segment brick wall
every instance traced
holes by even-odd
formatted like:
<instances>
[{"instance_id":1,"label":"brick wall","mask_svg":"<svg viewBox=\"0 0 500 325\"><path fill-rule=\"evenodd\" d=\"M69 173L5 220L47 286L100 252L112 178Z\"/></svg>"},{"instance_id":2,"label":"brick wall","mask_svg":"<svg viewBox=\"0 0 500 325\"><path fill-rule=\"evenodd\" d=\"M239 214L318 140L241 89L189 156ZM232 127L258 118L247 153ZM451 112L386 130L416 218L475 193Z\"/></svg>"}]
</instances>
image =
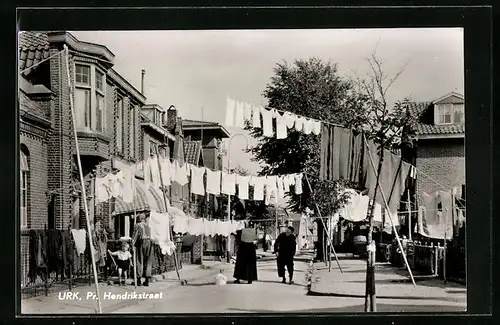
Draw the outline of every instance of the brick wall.
<instances>
[{"instance_id":1,"label":"brick wall","mask_svg":"<svg viewBox=\"0 0 500 325\"><path fill-rule=\"evenodd\" d=\"M50 79L51 89L55 95L54 106L53 126L54 130L48 141L48 157L50 162L48 166L48 172L50 176L48 180L48 189L57 193L55 200L56 228L66 228L71 220L72 199L71 196L72 165L74 145L72 125L69 100L69 92L65 61L63 56L54 56L50 61ZM50 51L51 57L62 49L51 44ZM70 76L73 75L72 58L70 58Z\"/></svg>"},{"instance_id":2,"label":"brick wall","mask_svg":"<svg viewBox=\"0 0 500 325\"><path fill-rule=\"evenodd\" d=\"M428 194L444 189L435 182L442 184L449 190L455 187L465 183L465 148L463 139L444 139L442 140L419 140L417 151L416 167L428 176L417 174L417 185L418 203L422 204L421 195L422 191Z\"/></svg>"},{"instance_id":3,"label":"brick wall","mask_svg":"<svg viewBox=\"0 0 500 325\"><path fill-rule=\"evenodd\" d=\"M43 229L47 222L47 198L46 194L48 177L47 168L47 144L46 140L21 130L20 135L20 142L21 148L25 147L28 155L29 170L28 183L29 181L28 190L27 214L28 216L28 228L35 229Z\"/></svg>"}]
</instances>

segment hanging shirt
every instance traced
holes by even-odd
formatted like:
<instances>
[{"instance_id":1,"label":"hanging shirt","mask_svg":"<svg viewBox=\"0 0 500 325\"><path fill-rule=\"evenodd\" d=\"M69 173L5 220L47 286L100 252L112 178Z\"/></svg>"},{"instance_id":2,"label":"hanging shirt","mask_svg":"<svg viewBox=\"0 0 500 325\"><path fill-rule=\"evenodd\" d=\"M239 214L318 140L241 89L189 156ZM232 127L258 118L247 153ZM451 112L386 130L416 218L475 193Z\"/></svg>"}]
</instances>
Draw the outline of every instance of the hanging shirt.
<instances>
[{"instance_id":1,"label":"hanging shirt","mask_svg":"<svg viewBox=\"0 0 500 325\"><path fill-rule=\"evenodd\" d=\"M236 102L235 121L235 125L233 126L237 127L244 128L245 124L244 123L244 103L239 101Z\"/></svg>"},{"instance_id":2,"label":"hanging shirt","mask_svg":"<svg viewBox=\"0 0 500 325\"><path fill-rule=\"evenodd\" d=\"M220 195L221 183L221 171L211 171L210 169L206 168L207 177L206 180L206 192L212 194L216 195Z\"/></svg>"},{"instance_id":3,"label":"hanging shirt","mask_svg":"<svg viewBox=\"0 0 500 325\"><path fill-rule=\"evenodd\" d=\"M192 165L191 168L191 193L203 196L205 195L204 177L205 169L206 168L198 167Z\"/></svg>"},{"instance_id":4,"label":"hanging shirt","mask_svg":"<svg viewBox=\"0 0 500 325\"><path fill-rule=\"evenodd\" d=\"M312 131L315 135L320 135L321 133L321 121L315 120L313 120L313 124Z\"/></svg>"},{"instance_id":5,"label":"hanging shirt","mask_svg":"<svg viewBox=\"0 0 500 325\"><path fill-rule=\"evenodd\" d=\"M295 179L295 194L302 194L302 182L303 174L301 173L294 175Z\"/></svg>"},{"instance_id":6,"label":"hanging shirt","mask_svg":"<svg viewBox=\"0 0 500 325\"><path fill-rule=\"evenodd\" d=\"M263 136L270 137L274 136L273 135L273 120L274 110L268 110L264 108L262 108L261 112L263 120Z\"/></svg>"},{"instance_id":7,"label":"hanging shirt","mask_svg":"<svg viewBox=\"0 0 500 325\"><path fill-rule=\"evenodd\" d=\"M260 120L261 114L261 108L257 106L255 106L253 107L252 118L252 127L256 128L260 128L262 127L261 122L261 118Z\"/></svg>"},{"instance_id":8,"label":"hanging shirt","mask_svg":"<svg viewBox=\"0 0 500 325\"><path fill-rule=\"evenodd\" d=\"M266 189L265 204L270 204L272 196L274 196L277 200L277 176L267 176L266 179L265 187Z\"/></svg>"},{"instance_id":9,"label":"hanging shirt","mask_svg":"<svg viewBox=\"0 0 500 325\"><path fill-rule=\"evenodd\" d=\"M234 174L230 174L223 172L222 173L222 188L221 192L228 195L233 195L235 194L236 186L236 175Z\"/></svg>"},{"instance_id":10,"label":"hanging shirt","mask_svg":"<svg viewBox=\"0 0 500 325\"><path fill-rule=\"evenodd\" d=\"M111 196L110 196L109 179L108 175L102 178L96 177L95 182L96 182L95 186L96 196L97 203L104 202L108 201L109 200Z\"/></svg>"},{"instance_id":11,"label":"hanging shirt","mask_svg":"<svg viewBox=\"0 0 500 325\"><path fill-rule=\"evenodd\" d=\"M249 182L250 178L251 177L247 176L236 175L236 183L238 186L238 198L246 200L250 197L248 197L249 187Z\"/></svg>"},{"instance_id":12,"label":"hanging shirt","mask_svg":"<svg viewBox=\"0 0 500 325\"><path fill-rule=\"evenodd\" d=\"M226 126L232 127L233 125L234 127L235 108L235 100L230 98L226 98Z\"/></svg>"},{"instance_id":13,"label":"hanging shirt","mask_svg":"<svg viewBox=\"0 0 500 325\"><path fill-rule=\"evenodd\" d=\"M253 196L253 200L260 201L264 199L264 185L266 180L265 177L252 176L251 175L249 184L253 186L254 190Z\"/></svg>"},{"instance_id":14,"label":"hanging shirt","mask_svg":"<svg viewBox=\"0 0 500 325\"><path fill-rule=\"evenodd\" d=\"M164 186L170 186L171 184L172 179L171 170L171 164L169 159L167 158L160 158L161 171L161 175Z\"/></svg>"},{"instance_id":15,"label":"hanging shirt","mask_svg":"<svg viewBox=\"0 0 500 325\"><path fill-rule=\"evenodd\" d=\"M284 115L286 126L290 129L294 127L296 118L297 118L295 114L289 112L285 112Z\"/></svg>"},{"instance_id":16,"label":"hanging shirt","mask_svg":"<svg viewBox=\"0 0 500 325\"><path fill-rule=\"evenodd\" d=\"M252 105L249 103L245 103L244 106L244 120L247 121L251 122L252 120Z\"/></svg>"},{"instance_id":17,"label":"hanging shirt","mask_svg":"<svg viewBox=\"0 0 500 325\"><path fill-rule=\"evenodd\" d=\"M308 135L312 133L314 125L314 121L312 119L304 118L303 121L303 130L304 134Z\"/></svg>"},{"instance_id":18,"label":"hanging shirt","mask_svg":"<svg viewBox=\"0 0 500 325\"><path fill-rule=\"evenodd\" d=\"M86 248L86 230L84 229L72 229L71 232L73 239L75 243L75 247L77 252L77 254L82 254L85 252Z\"/></svg>"},{"instance_id":19,"label":"hanging shirt","mask_svg":"<svg viewBox=\"0 0 500 325\"><path fill-rule=\"evenodd\" d=\"M301 132L303 130L304 120L301 116L297 116L296 114L295 119L295 130L299 132Z\"/></svg>"},{"instance_id":20,"label":"hanging shirt","mask_svg":"<svg viewBox=\"0 0 500 325\"><path fill-rule=\"evenodd\" d=\"M276 138L279 139L285 139L287 136L287 128L286 117L285 117L278 112L277 111L275 116L276 118Z\"/></svg>"}]
</instances>

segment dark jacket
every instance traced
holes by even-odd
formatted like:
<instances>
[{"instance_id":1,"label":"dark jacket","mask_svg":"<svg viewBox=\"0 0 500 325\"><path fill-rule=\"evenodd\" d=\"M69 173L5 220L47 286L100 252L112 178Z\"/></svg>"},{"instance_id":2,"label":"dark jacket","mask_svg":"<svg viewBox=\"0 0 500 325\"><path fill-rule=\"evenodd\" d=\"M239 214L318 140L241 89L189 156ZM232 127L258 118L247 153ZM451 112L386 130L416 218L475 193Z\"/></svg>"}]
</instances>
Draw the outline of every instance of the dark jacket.
<instances>
[{"instance_id":1,"label":"dark jacket","mask_svg":"<svg viewBox=\"0 0 500 325\"><path fill-rule=\"evenodd\" d=\"M286 233L281 233L275 242L274 247L274 253L278 252L281 256L289 256L293 257L295 255L296 251L296 238L294 234L287 235Z\"/></svg>"}]
</instances>

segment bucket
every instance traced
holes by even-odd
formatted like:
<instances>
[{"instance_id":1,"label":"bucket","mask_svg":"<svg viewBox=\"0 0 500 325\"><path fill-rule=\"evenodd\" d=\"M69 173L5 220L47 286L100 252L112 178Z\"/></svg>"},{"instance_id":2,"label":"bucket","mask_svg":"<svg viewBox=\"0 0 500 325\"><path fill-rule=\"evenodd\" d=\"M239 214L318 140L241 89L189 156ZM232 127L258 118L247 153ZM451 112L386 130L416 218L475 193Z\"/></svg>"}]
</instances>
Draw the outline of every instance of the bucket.
<instances>
[{"instance_id":1,"label":"bucket","mask_svg":"<svg viewBox=\"0 0 500 325\"><path fill-rule=\"evenodd\" d=\"M221 271L215 278L215 284L218 286L223 286L227 284L227 277L222 273L222 269Z\"/></svg>"}]
</instances>

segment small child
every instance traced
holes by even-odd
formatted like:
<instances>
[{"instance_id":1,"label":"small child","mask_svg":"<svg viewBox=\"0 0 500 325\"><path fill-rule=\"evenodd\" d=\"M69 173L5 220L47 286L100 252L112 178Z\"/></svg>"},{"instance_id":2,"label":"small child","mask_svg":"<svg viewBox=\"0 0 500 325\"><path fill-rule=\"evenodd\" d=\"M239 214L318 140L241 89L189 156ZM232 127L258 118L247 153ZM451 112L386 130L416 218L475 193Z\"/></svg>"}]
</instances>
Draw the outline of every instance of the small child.
<instances>
[{"instance_id":1,"label":"small child","mask_svg":"<svg viewBox=\"0 0 500 325\"><path fill-rule=\"evenodd\" d=\"M123 273L124 279L124 285L126 284L126 280L128 277L128 271L131 264L132 266L132 256L129 250L130 246L127 242L123 242L121 246L121 250L119 250L115 252L111 252L109 253L113 256L117 256L116 263L118 268L119 278L119 285L122 285L121 278Z\"/></svg>"}]
</instances>

